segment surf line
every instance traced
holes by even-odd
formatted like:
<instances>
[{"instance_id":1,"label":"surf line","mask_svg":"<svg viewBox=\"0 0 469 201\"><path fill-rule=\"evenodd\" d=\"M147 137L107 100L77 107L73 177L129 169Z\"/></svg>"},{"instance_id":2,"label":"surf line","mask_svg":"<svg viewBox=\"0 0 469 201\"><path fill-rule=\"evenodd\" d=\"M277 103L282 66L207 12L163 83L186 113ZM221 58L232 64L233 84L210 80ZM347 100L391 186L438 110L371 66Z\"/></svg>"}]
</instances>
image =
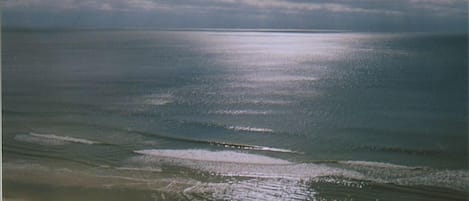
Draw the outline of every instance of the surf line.
<instances>
[{"instance_id":1,"label":"surf line","mask_svg":"<svg viewBox=\"0 0 469 201\"><path fill-rule=\"evenodd\" d=\"M225 142L202 140L191 139L187 138L173 137L165 135L151 133L140 131L130 130L132 131L127 131L129 132L138 134L146 136L156 137L164 139L180 141L185 142L202 144L206 144L223 147L237 149L251 150L260 151L279 152L283 153L287 153L304 154L303 152L299 152L287 149L278 148L263 146L256 145L242 144Z\"/></svg>"},{"instance_id":2,"label":"surf line","mask_svg":"<svg viewBox=\"0 0 469 201\"><path fill-rule=\"evenodd\" d=\"M28 133L28 135L33 137L45 139L60 141L66 143L75 143L80 144L95 145L99 145L114 146L117 144L114 144L106 142L94 141L86 139L73 137L60 135L50 134L42 134L32 131Z\"/></svg>"},{"instance_id":3,"label":"surf line","mask_svg":"<svg viewBox=\"0 0 469 201\"><path fill-rule=\"evenodd\" d=\"M237 149L261 151L278 152L283 153L304 154L304 152L300 152L292 150L279 148L255 145L243 144L225 142L213 141L201 140L186 138L178 137L174 137L166 135L160 134L141 131L131 129L127 128L128 129L119 128L110 126L91 124L85 124L88 126L99 128L103 128L116 131L125 131L123 132L138 134L143 136L160 138L161 139L173 140L178 141L191 143L206 144L223 147ZM99 145L116 146L116 144L105 142L98 142L97 144Z\"/></svg>"}]
</instances>

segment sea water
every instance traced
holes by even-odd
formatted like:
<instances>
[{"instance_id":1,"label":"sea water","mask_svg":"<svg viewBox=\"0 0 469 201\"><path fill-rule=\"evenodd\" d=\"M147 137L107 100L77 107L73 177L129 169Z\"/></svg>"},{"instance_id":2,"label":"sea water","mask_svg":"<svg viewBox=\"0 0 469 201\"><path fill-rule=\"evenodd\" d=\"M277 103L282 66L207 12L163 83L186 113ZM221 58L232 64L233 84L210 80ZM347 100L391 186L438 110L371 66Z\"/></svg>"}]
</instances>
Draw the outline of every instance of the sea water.
<instances>
[{"instance_id":1,"label":"sea water","mask_svg":"<svg viewBox=\"0 0 469 201\"><path fill-rule=\"evenodd\" d=\"M236 30L165 31L147 30L7 30L2 35L3 147L3 197L9 200L332 200L465 200L469 189L467 122L467 34L315 32Z\"/></svg>"}]
</instances>

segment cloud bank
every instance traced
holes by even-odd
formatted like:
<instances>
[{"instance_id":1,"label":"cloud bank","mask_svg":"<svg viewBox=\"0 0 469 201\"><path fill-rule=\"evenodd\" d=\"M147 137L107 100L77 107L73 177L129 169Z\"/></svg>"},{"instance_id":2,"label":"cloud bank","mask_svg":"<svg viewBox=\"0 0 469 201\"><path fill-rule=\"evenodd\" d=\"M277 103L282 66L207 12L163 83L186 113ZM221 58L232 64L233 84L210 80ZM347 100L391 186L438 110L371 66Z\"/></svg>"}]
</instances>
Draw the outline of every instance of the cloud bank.
<instances>
[{"instance_id":1,"label":"cloud bank","mask_svg":"<svg viewBox=\"0 0 469 201\"><path fill-rule=\"evenodd\" d=\"M382 30L437 31L452 30L467 31L468 1L464 0L325 0L310 1L306 0L173 0L29 0L1 0L4 25L8 26L63 27L137 27L160 28L198 28L202 27L223 28L320 28L370 30Z\"/></svg>"}]
</instances>

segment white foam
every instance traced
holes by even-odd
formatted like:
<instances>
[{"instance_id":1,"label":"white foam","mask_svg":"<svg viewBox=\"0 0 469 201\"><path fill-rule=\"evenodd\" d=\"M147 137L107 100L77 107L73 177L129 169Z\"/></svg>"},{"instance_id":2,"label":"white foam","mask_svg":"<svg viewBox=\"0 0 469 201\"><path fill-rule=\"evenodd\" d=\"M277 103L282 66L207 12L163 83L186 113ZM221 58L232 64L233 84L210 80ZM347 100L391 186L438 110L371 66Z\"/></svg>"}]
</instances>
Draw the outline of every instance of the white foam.
<instances>
[{"instance_id":1,"label":"white foam","mask_svg":"<svg viewBox=\"0 0 469 201\"><path fill-rule=\"evenodd\" d=\"M234 98L229 98L231 99L226 99L221 101L222 103L231 104L247 104L272 105L288 105L293 103L293 101L285 100L268 99L260 98L242 98L238 99ZM222 92L222 94L224 94L228 96L232 96L239 95L238 93L234 93ZM255 94L258 95L258 93Z\"/></svg>"},{"instance_id":2,"label":"white foam","mask_svg":"<svg viewBox=\"0 0 469 201\"><path fill-rule=\"evenodd\" d=\"M249 150L266 151L274 152L293 153L301 153L303 152L298 152L287 149L278 148L262 146L255 145L241 144L230 143L222 142L211 141L207 141L207 143L214 145L222 146L228 148L232 148Z\"/></svg>"},{"instance_id":3,"label":"white foam","mask_svg":"<svg viewBox=\"0 0 469 201\"><path fill-rule=\"evenodd\" d=\"M275 148L271 147L259 146L250 146L252 147L248 147L244 149L250 149L262 151L280 152L287 153L301 153L303 152L298 152L287 149Z\"/></svg>"},{"instance_id":4,"label":"white foam","mask_svg":"<svg viewBox=\"0 0 469 201\"><path fill-rule=\"evenodd\" d=\"M34 144L45 145L49 145L56 146L61 145L68 144L67 142L53 139L49 139L40 137L36 137L28 134L17 134L14 139L18 141L30 143Z\"/></svg>"},{"instance_id":5,"label":"white foam","mask_svg":"<svg viewBox=\"0 0 469 201\"><path fill-rule=\"evenodd\" d=\"M391 183L410 186L411 185L436 186L449 188L466 191L469 191L469 170L438 170L425 167L406 166L388 163L365 161L338 161L339 165L344 166L342 168L349 170L353 170L361 173L365 176L366 180L369 180L381 183Z\"/></svg>"},{"instance_id":6,"label":"white foam","mask_svg":"<svg viewBox=\"0 0 469 201\"><path fill-rule=\"evenodd\" d=\"M263 82L284 82L303 81L313 81L318 79L315 77L304 76L290 75L275 75L273 76L258 76L250 77L249 79L250 81Z\"/></svg>"},{"instance_id":7,"label":"white foam","mask_svg":"<svg viewBox=\"0 0 469 201\"><path fill-rule=\"evenodd\" d=\"M355 171L332 167L323 164L303 163L292 163L285 160L259 155L235 152L233 151L214 151L190 149L186 150L142 150L134 152L144 155L133 157L128 161L131 163L146 166L166 164L185 167L224 176L228 176L256 178L285 179L300 181L323 176L343 176L348 178L363 179L363 175Z\"/></svg>"},{"instance_id":8,"label":"white foam","mask_svg":"<svg viewBox=\"0 0 469 201\"><path fill-rule=\"evenodd\" d=\"M52 134L44 134L32 133L32 132L28 134L23 134L15 136L15 140L22 141L26 142L39 144L44 145L63 145L69 143L91 144L98 144L99 142L84 139L66 136L60 136Z\"/></svg>"},{"instance_id":9,"label":"white foam","mask_svg":"<svg viewBox=\"0 0 469 201\"><path fill-rule=\"evenodd\" d=\"M301 182L281 179L260 179L254 178L251 179L236 181L229 183L202 183L191 187L184 190L184 192L190 200L195 199L189 194L202 195L209 195L209 197L203 197L207 200L263 200L267 201L274 200L312 200L315 194L314 189L311 189L309 185L305 182Z\"/></svg>"},{"instance_id":10,"label":"white foam","mask_svg":"<svg viewBox=\"0 0 469 201\"><path fill-rule=\"evenodd\" d=\"M137 171L154 172L161 172L162 170L161 168L149 167L140 167L142 168L134 167L119 167L115 168L118 170L131 171Z\"/></svg>"},{"instance_id":11,"label":"white foam","mask_svg":"<svg viewBox=\"0 0 469 201\"><path fill-rule=\"evenodd\" d=\"M343 176L349 178L361 179L364 177L362 175L354 171L331 167L325 165L321 165L309 163L305 163L281 165L256 165L251 164L243 165L244 164L228 165L208 163L197 167L206 171L215 172L218 174L226 176L237 176L257 178L270 178L279 179L302 180L308 180L314 178L326 176Z\"/></svg>"},{"instance_id":12,"label":"white foam","mask_svg":"<svg viewBox=\"0 0 469 201\"><path fill-rule=\"evenodd\" d=\"M350 165L357 166L365 166L379 168L390 168L407 169L411 169L420 168L418 167L413 167L401 165L394 164L388 163L379 162L365 161L339 161L338 163Z\"/></svg>"},{"instance_id":13,"label":"white foam","mask_svg":"<svg viewBox=\"0 0 469 201\"><path fill-rule=\"evenodd\" d=\"M174 96L171 94L153 94L151 95L147 95L143 97L143 103L149 105L155 105L159 106L168 104L174 102Z\"/></svg>"},{"instance_id":14,"label":"white foam","mask_svg":"<svg viewBox=\"0 0 469 201\"><path fill-rule=\"evenodd\" d=\"M260 104L264 104L279 105L285 105L293 103L291 101L283 100L278 100L260 99L248 99L244 100L244 99L240 101L244 103Z\"/></svg>"},{"instance_id":15,"label":"white foam","mask_svg":"<svg viewBox=\"0 0 469 201\"><path fill-rule=\"evenodd\" d=\"M175 158L180 159L202 161L209 161L231 163L257 164L291 164L288 161L280 159L259 155L238 152L230 151L212 151L196 149L180 150L165 150L152 149L148 150L140 150L134 151L135 153L153 156L162 157Z\"/></svg>"},{"instance_id":16,"label":"white foam","mask_svg":"<svg viewBox=\"0 0 469 201\"><path fill-rule=\"evenodd\" d=\"M274 112L272 111L252 110L218 110L214 111L210 111L209 114L213 114L230 115L264 115L271 114Z\"/></svg>"},{"instance_id":17,"label":"white foam","mask_svg":"<svg viewBox=\"0 0 469 201\"><path fill-rule=\"evenodd\" d=\"M469 192L469 170L441 170L439 171L426 171L425 174L421 174L413 176L414 177L399 178L390 181L402 185L420 185L437 186L455 189L464 191Z\"/></svg>"},{"instance_id":18,"label":"white foam","mask_svg":"<svg viewBox=\"0 0 469 201\"><path fill-rule=\"evenodd\" d=\"M98 142L84 139L72 137L66 136L60 136L52 134L44 134L30 133L31 136L46 138L51 139L68 142L86 144L98 144Z\"/></svg>"},{"instance_id":19,"label":"white foam","mask_svg":"<svg viewBox=\"0 0 469 201\"><path fill-rule=\"evenodd\" d=\"M351 182L355 180L364 181L369 181L379 183L390 183L410 186L414 185L435 186L444 187L466 191L469 191L469 171L465 170L439 170L422 167L414 167L380 162L360 161L339 161L328 163L294 163L280 159L257 155L228 151L189 150L149 150L135 151L146 155L134 157L130 160L133 163L138 163L143 166L167 164L171 165L180 166L224 176L235 177L242 177L264 179L284 179L298 181L320 179L329 176L335 178L339 177ZM336 182L333 178L331 182Z\"/></svg>"},{"instance_id":20,"label":"white foam","mask_svg":"<svg viewBox=\"0 0 469 201\"><path fill-rule=\"evenodd\" d=\"M265 128L259 128L247 126L227 126L227 128L232 130L239 131L255 132L266 133L273 133L274 131L273 129Z\"/></svg>"}]
</instances>

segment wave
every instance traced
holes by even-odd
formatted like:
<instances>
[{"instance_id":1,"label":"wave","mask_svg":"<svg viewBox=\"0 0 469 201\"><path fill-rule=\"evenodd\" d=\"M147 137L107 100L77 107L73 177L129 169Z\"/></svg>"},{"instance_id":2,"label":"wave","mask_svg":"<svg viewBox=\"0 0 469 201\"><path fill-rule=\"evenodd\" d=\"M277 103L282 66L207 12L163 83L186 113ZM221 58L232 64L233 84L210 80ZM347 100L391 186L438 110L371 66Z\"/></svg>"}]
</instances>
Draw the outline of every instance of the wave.
<instances>
[{"instance_id":1,"label":"wave","mask_svg":"<svg viewBox=\"0 0 469 201\"><path fill-rule=\"evenodd\" d=\"M180 150L166 150L151 149L147 150L139 150L133 151L136 153L146 155L161 157L165 157L181 159L203 161L209 161L224 162L234 163L265 164L291 164L288 161L280 159L259 155L229 151L211 151L198 149Z\"/></svg>"},{"instance_id":2,"label":"wave","mask_svg":"<svg viewBox=\"0 0 469 201\"><path fill-rule=\"evenodd\" d=\"M431 186L465 191L469 191L469 171L465 170L445 170L433 169L425 167L416 167L379 162L367 161L334 161L314 163L297 163L277 158L254 154L242 153L234 151L216 151L188 149L186 150L138 150L134 152L141 155L132 157L129 162L147 166L150 164L166 164L186 167L200 171L204 171L223 176L271 179L284 179L297 181L328 182L346 181L353 184L346 185L362 185L364 182L368 184L384 184L408 186Z\"/></svg>"},{"instance_id":3,"label":"wave","mask_svg":"<svg viewBox=\"0 0 469 201\"><path fill-rule=\"evenodd\" d=\"M78 124L81 126L86 126L95 128L100 129L106 129L110 131L125 132L153 138L157 138L175 141L190 143L200 144L211 145L228 148L246 150L287 153L302 154L304 153L288 149L256 145L246 144L227 142L212 140L205 140L195 139L183 137L179 137L157 133L135 130L128 128L121 128L102 125L90 124ZM19 141L26 141L37 144L42 143L46 145L62 145L69 142L64 140L54 139L54 135L46 134L39 134L37 137L27 134L16 135L15 139ZM93 141L89 140L81 139L95 144L106 145L114 145L109 143ZM215 124L206 124L209 126L214 126L224 128L223 126ZM191 123L195 123L200 124L200 122L188 122ZM67 138L66 136L56 136L61 137ZM185 120L181 123L187 123ZM143 143L149 144L148 141ZM47 138L47 135L50 135L49 138ZM50 139L49 142L45 139ZM78 138L71 138L74 139L80 139ZM69 139L72 137L68 137Z\"/></svg>"},{"instance_id":4,"label":"wave","mask_svg":"<svg viewBox=\"0 0 469 201\"><path fill-rule=\"evenodd\" d=\"M143 103L149 105L153 105L158 106L165 105L171 103L173 103L175 98L174 97L172 94L152 94L154 95L149 95L143 96Z\"/></svg>"},{"instance_id":5,"label":"wave","mask_svg":"<svg viewBox=\"0 0 469 201\"><path fill-rule=\"evenodd\" d=\"M287 153L304 154L301 152L299 152L288 149L277 148L264 146L254 145L244 144L230 143L226 142L210 141L198 141L196 142L202 143L206 143L211 145L220 146L227 148L239 149L248 150L261 151L276 152Z\"/></svg>"},{"instance_id":6,"label":"wave","mask_svg":"<svg viewBox=\"0 0 469 201\"><path fill-rule=\"evenodd\" d=\"M295 163L282 159L256 154L245 153L234 151L215 151L196 149L183 149L179 150L163 149L158 150L154 149L148 150L137 150L133 152L141 155L130 159L130 161L143 165L159 164L164 163L205 171L225 176L235 176L259 178L266 178L289 179L300 180L313 177L335 175L342 175L346 174L350 177L359 178L363 178L354 171L349 171L321 164L305 163Z\"/></svg>"},{"instance_id":7,"label":"wave","mask_svg":"<svg viewBox=\"0 0 469 201\"><path fill-rule=\"evenodd\" d=\"M259 110L218 110L214 111L209 111L209 114L229 115L262 115L273 114L274 112L269 110L265 111Z\"/></svg>"},{"instance_id":8,"label":"wave","mask_svg":"<svg viewBox=\"0 0 469 201\"><path fill-rule=\"evenodd\" d=\"M101 144L100 142L88 140L86 139L78 138L66 136L62 136L51 134L44 134L34 133L32 132L28 134L23 134L17 135L15 136L15 140L31 143L39 144L44 145L64 145L70 143L89 144L87 145L96 144Z\"/></svg>"},{"instance_id":9,"label":"wave","mask_svg":"<svg viewBox=\"0 0 469 201\"><path fill-rule=\"evenodd\" d=\"M200 122L196 121L176 120L169 120L182 124L189 124L211 128L218 129L225 129L237 131L246 132L268 133L275 133L274 129L268 128L263 128L247 126L235 125L229 125L221 124L213 122ZM277 132L279 134L285 134L287 133Z\"/></svg>"},{"instance_id":10,"label":"wave","mask_svg":"<svg viewBox=\"0 0 469 201\"><path fill-rule=\"evenodd\" d=\"M373 151L392 152L397 153L401 153L415 155L433 155L440 154L444 151L439 150L429 149L414 149L398 147L386 147L373 145L371 146L359 146L354 148L357 149L363 149Z\"/></svg>"},{"instance_id":11,"label":"wave","mask_svg":"<svg viewBox=\"0 0 469 201\"><path fill-rule=\"evenodd\" d=\"M191 143L202 144L218 146L229 148L247 150L261 151L274 152L287 153L302 154L302 152L298 152L293 150L287 149L256 145L244 144L235 143L218 141L206 140L202 140L187 138L170 136L151 133L139 131L127 131L129 132L138 134L151 137L155 137L164 139Z\"/></svg>"},{"instance_id":12,"label":"wave","mask_svg":"<svg viewBox=\"0 0 469 201\"><path fill-rule=\"evenodd\" d=\"M315 77L304 76L290 75L274 75L272 76L259 76L249 77L248 79L249 81L260 82L286 82L305 81L314 81L318 79Z\"/></svg>"},{"instance_id":13,"label":"wave","mask_svg":"<svg viewBox=\"0 0 469 201\"><path fill-rule=\"evenodd\" d=\"M154 172L162 172L162 169L161 168L149 167L116 167L118 168L114 168L118 170L129 171L137 171Z\"/></svg>"},{"instance_id":14,"label":"wave","mask_svg":"<svg viewBox=\"0 0 469 201\"><path fill-rule=\"evenodd\" d=\"M415 169L424 168L422 167L413 167L401 165L399 165L388 163L380 162L362 161L337 161L337 163L344 164L352 166L365 166L379 168L386 168L405 169Z\"/></svg>"},{"instance_id":15,"label":"wave","mask_svg":"<svg viewBox=\"0 0 469 201\"><path fill-rule=\"evenodd\" d=\"M416 200L453 200L465 200L467 194L469 182L467 181L469 174L467 170L439 170L427 168L418 169L408 166L387 163L367 161L333 161L318 163L297 163L289 161L285 164L260 163L242 163L226 161L226 157L238 156L240 152L230 151L216 151L187 149L187 150L147 150L152 154L139 154L122 162L124 166L112 168L106 167L106 171L80 168L62 169L59 173L57 168L52 166L34 165L34 163L25 162L17 165L7 164L4 167L10 180L19 178L28 181L38 181L58 185L69 185L102 188L108 188L149 189L156 193L161 192L182 195L180 199L193 200L366 200ZM255 154L243 155L252 161L264 156ZM181 171L173 166L183 167L185 171ZM379 175L389 179L378 179ZM269 161L278 158L268 157ZM82 178L77 180L69 178ZM170 174L164 173L168 170Z\"/></svg>"},{"instance_id":16,"label":"wave","mask_svg":"<svg viewBox=\"0 0 469 201\"><path fill-rule=\"evenodd\" d=\"M283 100L279 100L261 99L243 99L238 101L240 102L239 103L243 103L261 105L287 105L293 103L292 101Z\"/></svg>"},{"instance_id":17,"label":"wave","mask_svg":"<svg viewBox=\"0 0 469 201\"><path fill-rule=\"evenodd\" d=\"M428 167L399 165L395 164L369 161L335 161L328 164L331 166L355 171L365 175L366 180L382 183L390 183L399 185L414 186L434 186L460 190L469 192L469 170L449 170L433 169Z\"/></svg>"},{"instance_id":18,"label":"wave","mask_svg":"<svg viewBox=\"0 0 469 201\"><path fill-rule=\"evenodd\" d=\"M387 184L353 179L337 176L321 176L310 179L306 178L302 180L256 176L252 176L248 178L238 178L234 177L206 180L203 175L211 175L199 170L195 174L187 174L187 170L179 174L163 174L146 171L146 166L142 166L141 171L131 166L127 171L127 167L123 167L123 171L104 171L92 169L70 169L39 165L30 162L22 164L4 164L6 183L13 181L30 182L37 184L47 184L54 187L68 186L68 190L73 186L82 189L102 189L119 191L126 188L126 193L137 190L135 195L153 195L162 195L157 199L170 200L436 200L466 200L468 194L464 192L441 188L420 186ZM283 167L289 168L290 164L286 165L258 165L260 172L266 167L273 166L278 168L270 174L274 174ZM206 162L202 161L199 165L204 163L210 165L210 161ZM140 190L151 190L147 194ZM303 169L314 171L315 166L308 166L314 170ZM327 170L324 166L318 166Z\"/></svg>"},{"instance_id":19,"label":"wave","mask_svg":"<svg viewBox=\"0 0 469 201\"><path fill-rule=\"evenodd\" d=\"M245 126L227 126L226 128L231 130L240 131L250 132L265 133L273 133L274 131L273 129L265 128L260 128Z\"/></svg>"}]
</instances>

